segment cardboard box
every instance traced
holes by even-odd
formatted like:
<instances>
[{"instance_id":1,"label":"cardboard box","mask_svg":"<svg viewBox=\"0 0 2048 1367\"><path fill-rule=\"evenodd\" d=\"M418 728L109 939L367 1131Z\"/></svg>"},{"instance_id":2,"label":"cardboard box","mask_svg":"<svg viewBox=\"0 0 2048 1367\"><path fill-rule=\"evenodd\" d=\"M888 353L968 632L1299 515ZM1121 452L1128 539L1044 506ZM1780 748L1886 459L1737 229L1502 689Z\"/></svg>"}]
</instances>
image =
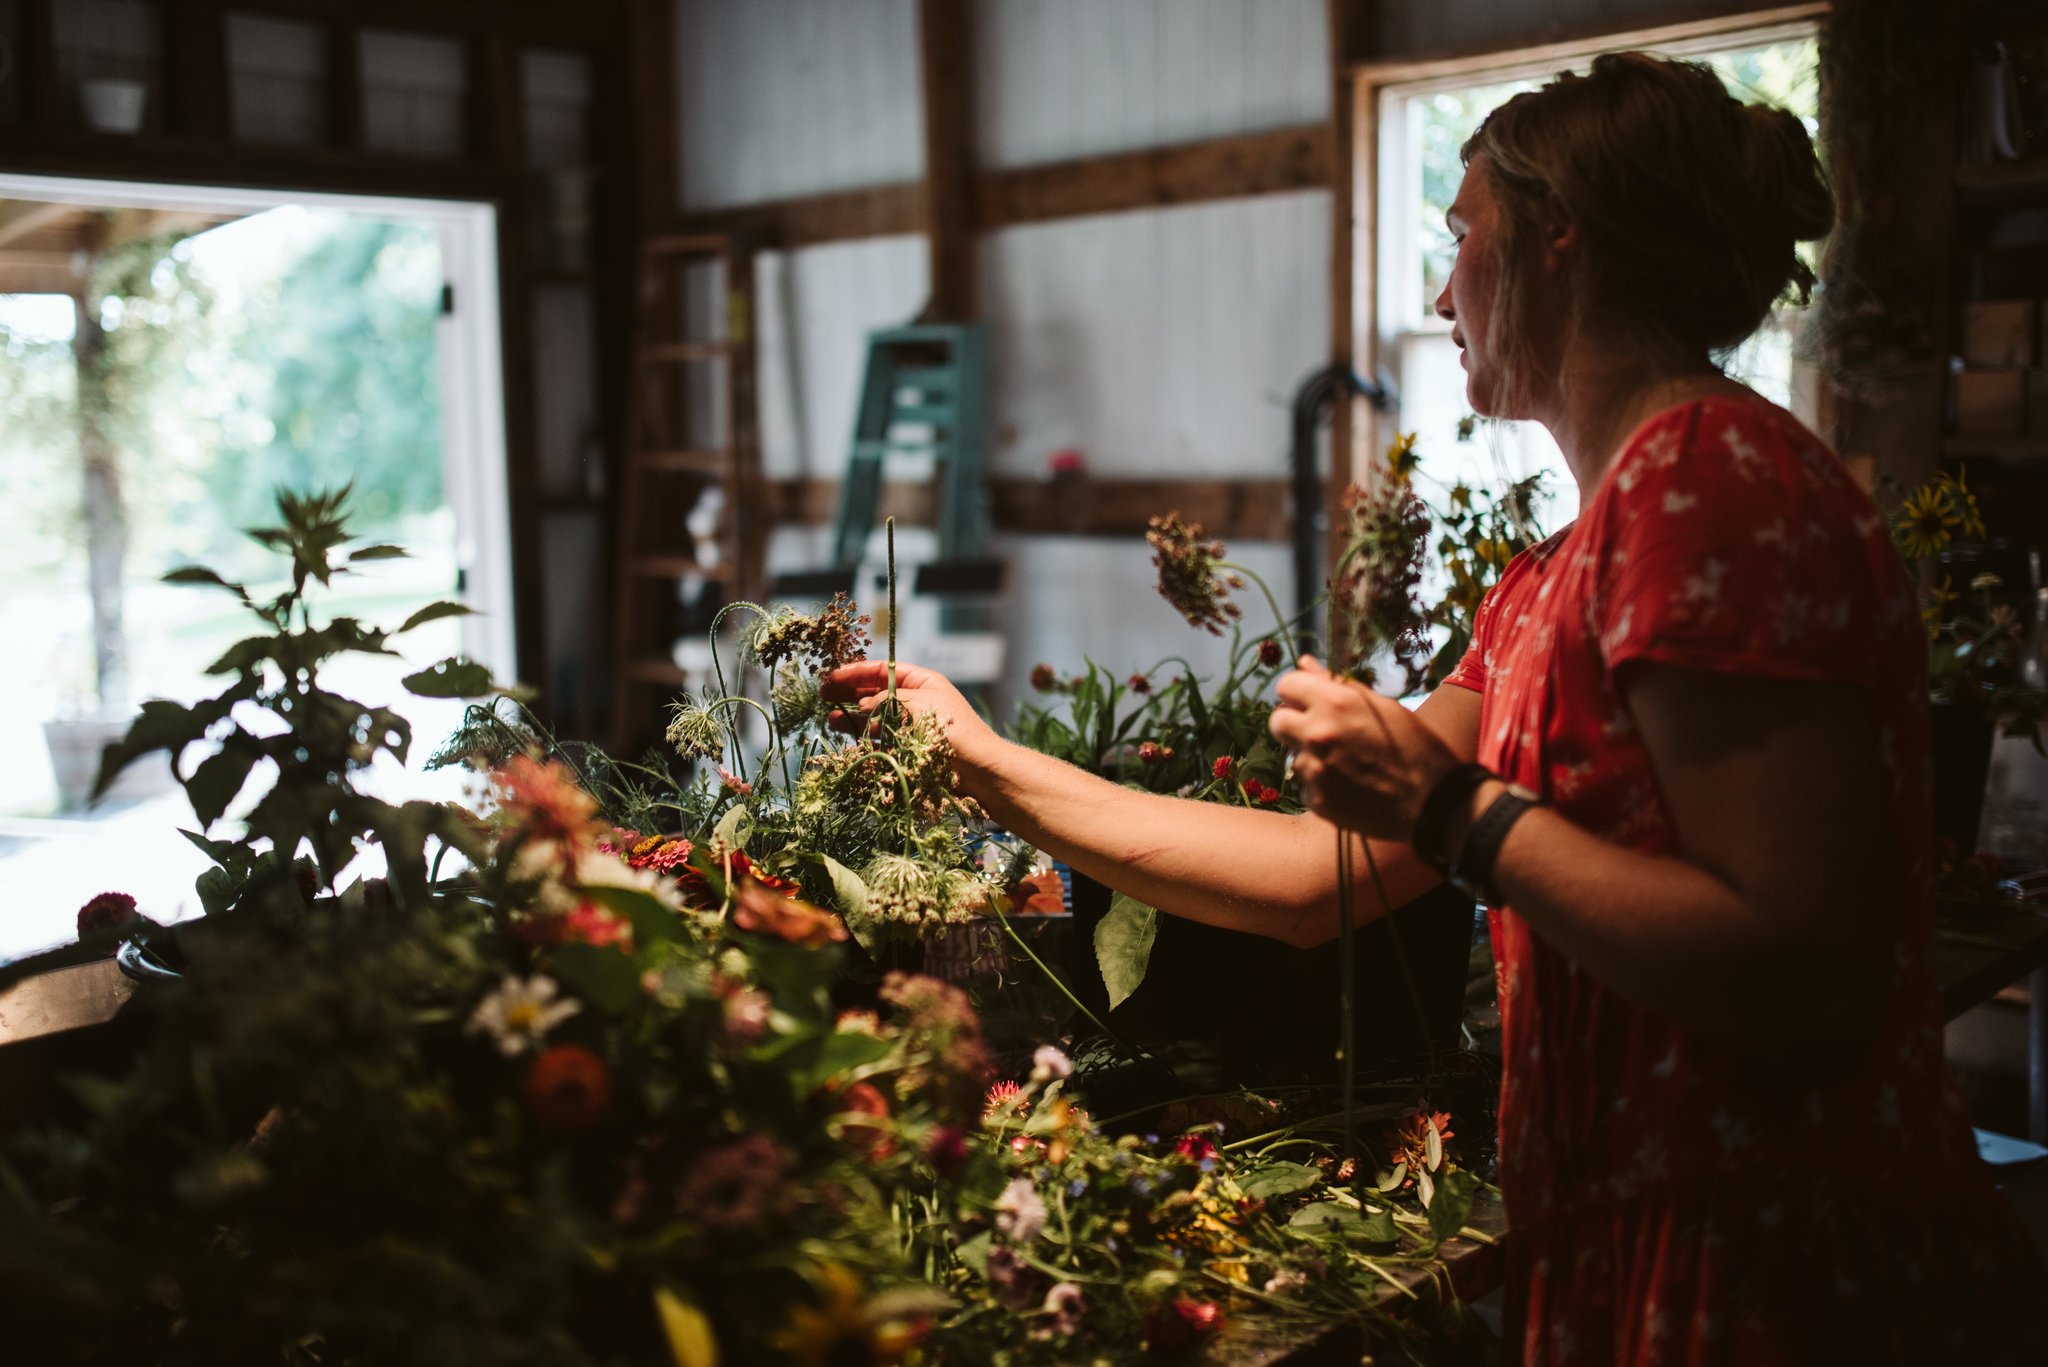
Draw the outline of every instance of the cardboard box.
<instances>
[{"instance_id":1,"label":"cardboard box","mask_svg":"<svg viewBox=\"0 0 2048 1367\"><path fill-rule=\"evenodd\" d=\"M1966 436L2015 436L2025 431L2027 420L2027 372L2016 369L2001 370L1967 370L1956 374L1956 433Z\"/></svg>"},{"instance_id":2,"label":"cardboard box","mask_svg":"<svg viewBox=\"0 0 2048 1367\"><path fill-rule=\"evenodd\" d=\"M2026 369L2037 365L2036 335L2040 309L2038 300L1997 300L1964 305L1962 336L1962 353L1966 365L1973 369Z\"/></svg>"}]
</instances>

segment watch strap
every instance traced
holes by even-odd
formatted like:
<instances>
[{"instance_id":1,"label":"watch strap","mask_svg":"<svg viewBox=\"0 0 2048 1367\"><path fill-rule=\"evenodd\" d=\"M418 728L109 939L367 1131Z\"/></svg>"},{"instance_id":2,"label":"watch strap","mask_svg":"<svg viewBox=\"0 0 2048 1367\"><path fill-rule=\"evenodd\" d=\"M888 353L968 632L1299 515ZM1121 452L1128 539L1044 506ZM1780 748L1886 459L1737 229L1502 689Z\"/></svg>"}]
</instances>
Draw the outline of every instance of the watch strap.
<instances>
[{"instance_id":1,"label":"watch strap","mask_svg":"<svg viewBox=\"0 0 2048 1367\"><path fill-rule=\"evenodd\" d=\"M1414 849L1423 863L1441 874L1449 875L1451 860L1445 845L1445 838L1451 815L1467 797L1495 775L1482 764L1464 763L1452 769L1439 779L1427 795L1419 811L1412 839Z\"/></svg>"},{"instance_id":2,"label":"watch strap","mask_svg":"<svg viewBox=\"0 0 2048 1367\"><path fill-rule=\"evenodd\" d=\"M1494 905L1499 899L1493 888L1493 874L1501 848L1510 829L1531 808L1542 804L1538 794L1511 784L1507 791L1499 795L1475 820L1467 833L1449 877L1454 886L1480 901Z\"/></svg>"}]
</instances>

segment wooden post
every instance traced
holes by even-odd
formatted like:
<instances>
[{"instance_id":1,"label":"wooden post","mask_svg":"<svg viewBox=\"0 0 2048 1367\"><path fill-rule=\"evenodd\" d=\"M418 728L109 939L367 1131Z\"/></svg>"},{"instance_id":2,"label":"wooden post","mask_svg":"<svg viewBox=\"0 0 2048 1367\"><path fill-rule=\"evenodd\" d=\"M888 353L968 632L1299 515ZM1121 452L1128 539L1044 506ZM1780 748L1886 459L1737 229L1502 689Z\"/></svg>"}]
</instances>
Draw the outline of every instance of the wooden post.
<instances>
[{"instance_id":1,"label":"wooden post","mask_svg":"<svg viewBox=\"0 0 2048 1367\"><path fill-rule=\"evenodd\" d=\"M1328 0L1331 97L1330 167L1331 220L1329 304L1330 354L1332 361L1357 368L1362 358L1357 344L1356 283L1357 186L1355 176L1354 65L1368 55L1376 39L1377 6L1370 0ZM1330 465L1324 496L1332 566L1344 543L1343 493L1361 474L1362 439L1371 429L1370 419L1361 411L1361 400L1347 393L1335 404L1330 439Z\"/></svg>"},{"instance_id":2,"label":"wooden post","mask_svg":"<svg viewBox=\"0 0 2048 1367\"><path fill-rule=\"evenodd\" d=\"M976 313L976 257L973 232L974 186L973 166L974 104L972 93L972 39L967 0L919 0L919 36L925 159L925 222L929 251L931 296L923 319L930 322L965 322Z\"/></svg>"},{"instance_id":3,"label":"wooden post","mask_svg":"<svg viewBox=\"0 0 2048 1367\"><path fill-rule=\"evenodd\" d=\"M169 58L164 70L166 124L169 132L212 142L226 141L229 131L229 80L226 19L221 0L182 0L168 10L165 48Z\"/></svg>"},{"instance_id":4,"label":"wooden post","mask_svg":"<svg viewBox=\"0 0 2048 1367\"><path fill-rule=\"evenodd\" d=\"M353 22L337 21L327 26L327 72L328 142L343 151L360 152L365 146L361 68L360 31Z\"/></svg>"},{"instance_id":5,"label":"wooden post","mask_svg":"<svg viewBox=\"0 0 2048 1367\"><path fill-rule=\"evenodd\" d=\"M65 99L75 97L60 89L57 70L53 17L54 0L23 0L18 13L18 45L15 54L15 68L21 91L23 120L42 129L56 128L66 122Z\"/></svg>"}]
</instances>

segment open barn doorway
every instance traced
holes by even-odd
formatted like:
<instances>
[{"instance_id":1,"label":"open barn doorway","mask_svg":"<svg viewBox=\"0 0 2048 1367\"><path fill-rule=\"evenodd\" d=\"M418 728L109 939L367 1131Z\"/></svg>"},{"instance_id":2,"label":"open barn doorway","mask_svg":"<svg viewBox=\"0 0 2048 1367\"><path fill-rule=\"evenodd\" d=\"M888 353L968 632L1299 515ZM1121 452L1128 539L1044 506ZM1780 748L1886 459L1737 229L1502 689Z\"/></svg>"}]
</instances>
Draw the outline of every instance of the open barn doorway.
<instances>
[{"instance_id":1,"label":"open barn doorway","mask_svg":"<svg viewBox=\"0 0 2048 1367\"><path fill-rule=\"evenodd\" d=\"M230 598L160 583L166 570L197 561L255 585L282 578L280 563L241 533L274 520L273 490L353 485L359 533L404 543L413 554L336 584L327 610L391 626L427 600L459 597L480 615L431 623L404 640L404 657L334 668L331 686L376 704L399 700L401 675L457 652L515 676L494 208L483 204L0 176L0 634L11 660L0 676L0 870L14 894L0 917L0 961L71 937L70 911L105 887L125 888L159 921L197 913L191 884L207 860L175 832L194 823L167 772L139 767L105 803L84 803L99 750L150 696L190 701L219 691L206 668L250 626ZM406 699L417 737L411 763L374 776L385 795L452 797L457 779L424 771L424 760L459 716L460 704Z\"/></svg>"}]
</instances>

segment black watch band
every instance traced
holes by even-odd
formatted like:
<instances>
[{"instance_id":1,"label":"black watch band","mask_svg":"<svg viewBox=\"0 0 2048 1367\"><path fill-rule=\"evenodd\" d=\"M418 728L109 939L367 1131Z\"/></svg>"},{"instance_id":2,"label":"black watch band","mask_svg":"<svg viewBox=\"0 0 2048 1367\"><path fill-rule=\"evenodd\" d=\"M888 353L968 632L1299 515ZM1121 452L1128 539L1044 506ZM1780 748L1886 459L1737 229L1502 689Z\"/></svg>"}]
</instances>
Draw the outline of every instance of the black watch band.
<instances>
[{"instance_id":1,"label":"black watch band","mask_svg":"<svg viewBox=\"0 0 2048 1367\"><path fill-rule=\"evenodd\" d=\"M1474 821L1467 834L1449 876L1450 883L1483 903L1492 904L1499 900L1492 887L1494 868L1507 833L1526 811L1541 803L1540 796L1526 789L1510 784L1507 791L1498 796Z\"/></svg>"},{"instance_id":2,"label":"black watch band","mask_svg":"<svg viewBox=\"0 0 2048 1367\"><path fill-rule=\"evenodd\" d=\"M1431 788L1420 808L1412 839L1414 849L1423 863L1441 874L1449 874L1451 861L1445 845L1446 827L1455 808L1479 787L1496 776L1482 764L1465 762L1447 773Z\"/></svg>"}]
</instances>

